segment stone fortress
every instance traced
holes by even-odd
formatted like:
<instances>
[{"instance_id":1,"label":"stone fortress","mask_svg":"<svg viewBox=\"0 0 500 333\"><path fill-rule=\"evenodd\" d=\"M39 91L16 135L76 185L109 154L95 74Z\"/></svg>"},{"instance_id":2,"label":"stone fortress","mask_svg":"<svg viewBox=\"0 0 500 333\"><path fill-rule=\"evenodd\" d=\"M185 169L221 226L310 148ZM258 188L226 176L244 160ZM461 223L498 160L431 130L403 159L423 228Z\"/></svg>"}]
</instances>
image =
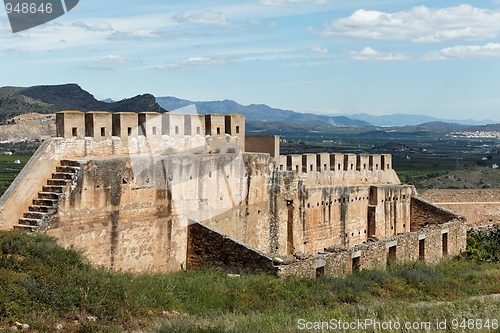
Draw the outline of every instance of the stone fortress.
<instances>
[{"instance_id":1,"label":"stone fortress","mask_svg":"<svg viewBox=\"0 0 500 333\"><path fill-rule=\"evenodd\" d=\"M364 268L382 268L394 261L415 261L437 262L446 256L459 254L466 246L466 225L461 216L418 197L413 186L401 184L392 166L391 155L363 155L328 153L280 156L278 136L245 136L245 119L241 115L154 113L122 113L63 111L56 114L57 137L45 141L0 200L0 229L22 229L39 232L55 237L62 246L80 248L92 263L119 270L169 272L211 265L225 267L233 271L243 270L262 271L281 276L295 274L303 276L340 275Z\"/></svg>"}]
</instances>

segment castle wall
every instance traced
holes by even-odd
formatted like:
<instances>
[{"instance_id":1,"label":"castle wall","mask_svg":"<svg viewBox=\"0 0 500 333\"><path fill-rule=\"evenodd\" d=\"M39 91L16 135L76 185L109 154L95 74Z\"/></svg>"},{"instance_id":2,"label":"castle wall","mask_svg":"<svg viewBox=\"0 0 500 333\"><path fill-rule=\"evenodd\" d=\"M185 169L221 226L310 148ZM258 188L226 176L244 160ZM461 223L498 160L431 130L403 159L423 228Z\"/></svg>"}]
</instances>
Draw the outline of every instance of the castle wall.
<instances>
[{"instance_id":1,"label":"castle wall","mask_svg":"<svg viewBox=\"0 0 500 333\"><path fill-rule=\"evenodd\" d=\"M349 274L356 270L371 269L385 269L390 262L395 261L401 262L421 260L430 263L436 263L445 257L458 255L466 246L466 237L467 227L463 221L452 221L441 225L425 228L419 231L398 235L388 239L360 244L348 249L341 249L304 258L299 257L291 263L279 265L278 276L285 276L293 275L313 278L319 275L338 276Z\"/></svg>"},{"instance_id":2,"label":"castle wall","mask_svg":"<svg viewBox=\"0 0 500 333\"><path fill-rule=\"evenodd\" d=\"M245 136L245 152L253 152L268 153L272 158L279 159L280 155L279 148L280 150L279 141L279 136L257 136L251 135L253 136ZM286 164L286 160L282 164Z\"/></svg>"},{"instance_id":3,"label":"castle wall","mask_svg":"<svg viewBox=\"0 0 500 333\"><path fill-rule=\"evenodd\" d=\"M446 208L464 217L469 225L474 226L481 226L493 224L500 222L500 189L433 189L427 191L422 194L422 198L442 207Z\"/></svg>"},{"instance_id":4,"label":"castle wall","mask_svg":"<svg viewBox=\"0 0 500 333\"><path fill-rule=\"evenodd\" d=\"M341 185L333 186L306 187L298 191L298 216L295 222L295 230L302 231L294 233L294 246L296 252L314 253L323 251L325 247L336 245L351 247L364 241L373 236L382 239L410 231L410 205L413 186L387 185L370 186L364 185Z\"/></svg>"},{"instance_id":5,"label":"castle wall","mask_svg":"<svg viewBox=\"0 0 500 333\"><path fill-rule=\"evenodd\" d=\"M203 221L219 231L265 252L269 252L271 228L269 220L269 198L261 192L268 185L269 156L265 154L222 154L196 155L118 157L105 159L81 160L82 174L75 185L60 199L58 212L53 216L46 233L59 239L60 244L64 246L73 245L84 250L86 256L94 263L117 269L137 271L153 270L158 271L176 271L186 264L188 218Z\"/></svg>"},{"instance_id":6,"label":"castle wall","mask_svg":"<svg viewBox=\"0 0 500 333\"><path fill-rule=\"evenodd\" d=\"M454 212L444 208L436 205L421 198L417 197L412 197L411 201L411 231L417 231L424 227L431 225L435 225L444 223L453 219L462 219L462 217Z\"/></svg>"}]
</instances>

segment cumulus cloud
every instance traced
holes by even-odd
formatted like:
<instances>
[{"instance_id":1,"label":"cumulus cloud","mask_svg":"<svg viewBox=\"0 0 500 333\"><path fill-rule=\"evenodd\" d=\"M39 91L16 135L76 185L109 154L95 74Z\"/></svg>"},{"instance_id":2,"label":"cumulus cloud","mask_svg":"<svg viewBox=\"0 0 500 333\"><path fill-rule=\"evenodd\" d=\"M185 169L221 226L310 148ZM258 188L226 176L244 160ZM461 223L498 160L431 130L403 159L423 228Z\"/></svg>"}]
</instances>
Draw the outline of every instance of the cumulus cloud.
<instances>
[{"instance_id":1,"label":"cumulus cloud","mask_svg":"<svg viewBox=\"0 0 500 333\"><path fill-rule=\"evenodd\" d=\"M332 0L260 0L259 3L260 5L273 6L284 6L303 3L309 3L320 4L325 5L323 4L327 4Z\"/></svg>"},{"instance_id":2,"label":"cumulus cloud","mask_svg":"<svg viewBox=\"0 0 500 333\"><path fill-rule=\"evenodd\" d=\"M137 63L137 61L133 60L134 59L124 57L119 55L106 55L108 56L101 57L96 60L97 63L112 64L128 64Z\"/></svg>"},{"instance_id":3,"label":"cumulus cloud","mask_svg":"<svg viewBox=\"0 0 500 333\"><path fill-rule=\"evenodd\" d=\"M477 58L496 57L500 57L500 43L489 43L483 46L478 45L458 46L451 47L445 48L439 51L434 51L427 54L422 57L425 60L445 60L453 58Z\"/></svg>"},{"instance_id":4,"label":"cumulus cloud","mask_svg":"<svg viewBox=\"0 0 500 333\"><path fill-rule=\"evenodd\" d=\"M7 48L0 47L0 54L16 54L29 53L29 51L27 47L25 46L19 46L21 47Z\"/></svg>"},{"instance_id":5,"label":"cumulus cloud","mask_svg":"<svg viewBox=\"0 0 500 333\"><path fill-rule=\"evenodd\" d=\"M398 39L424 43L437 42L448 40L478 40L495 37L500 30L500 10L495 10L476 8L469 5L460 5L460 6L438 9L421 6L415 7L408 11L402 11L394 13L389 13L373 10L358 10L348 17L337 19L325 25L324 29L320 30L308 28L310 32L326 37L338 36L363 39L392 40Z\"/></svg>"},{"instance_id":6,"label":"cumulus cloud","mask_svg":"<svg viewBox=\"0 0 500 333\"><path fill-rule=\"evenodd\" d=\"M349 54L353 60L360 61L395 61L406 60L409 58L405 55L401 54L397 54L377 51L369 47L365 47L364 49L358 52L354 51L349 52Z\"/></svg>"},{"instance_id":7,"label":"cumulus cloud","mask_svg":"<svg viewBox=\"0 0 500 333\"><path fill-rule=\"evenodd\" d=\"M112 25L106 22L99 22L91 26L88 25L80 21L78 21L74 23L70 26L78 27L89 31L100 32L114 31L113 30Z\"/></svg>"}]
</instances>

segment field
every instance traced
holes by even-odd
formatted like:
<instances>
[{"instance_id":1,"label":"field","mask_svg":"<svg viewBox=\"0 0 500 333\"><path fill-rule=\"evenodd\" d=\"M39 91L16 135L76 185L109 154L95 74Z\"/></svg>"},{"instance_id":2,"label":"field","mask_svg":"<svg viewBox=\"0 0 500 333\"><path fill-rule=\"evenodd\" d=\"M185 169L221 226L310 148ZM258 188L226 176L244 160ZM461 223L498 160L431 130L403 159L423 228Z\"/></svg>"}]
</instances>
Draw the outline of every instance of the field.
<instances>
[{"instance_id":1,"label":"field","mask_svg":"<svg viewBox=\"0 0 500 333\"><path fill-rule=\"evenodd\" d=\"M4 155L0 155L0 196L6 191L8 187L12 182L28 161L31 156L30 154L17 154L10 156ZM16 159L20 161L20 164L15 164Z\"/></svg>"}]
</instances>

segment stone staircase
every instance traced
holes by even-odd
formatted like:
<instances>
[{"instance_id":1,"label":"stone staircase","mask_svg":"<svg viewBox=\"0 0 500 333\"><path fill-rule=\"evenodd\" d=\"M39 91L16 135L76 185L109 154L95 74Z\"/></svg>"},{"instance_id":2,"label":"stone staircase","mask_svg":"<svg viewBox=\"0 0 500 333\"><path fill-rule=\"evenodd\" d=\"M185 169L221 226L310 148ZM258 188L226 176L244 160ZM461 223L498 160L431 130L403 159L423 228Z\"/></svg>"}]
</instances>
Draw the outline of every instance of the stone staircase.
<instances>
[{"instance_id":1,"label":"stone staircase","mask_svg":"<svg viewBox=\"0 0 500 333\"><path fill-rule=\"evenodd\" d=\"M29 206L28 211L24 213L22 218L20 218L18 224L14 225L14 229L23 229L29 231L34 231L42 226L43 222L49 220L50 216L57 212L59 201L67 185L73 181L77 177L77 173L80 169L78 162L70 160L60 160L60 166L56 166L56 171L52 174L51 179L47 179L47 185L42 186L42 191L38 193L38 197L32 201L33 204Z\"/></svg>"}]
</instances>

